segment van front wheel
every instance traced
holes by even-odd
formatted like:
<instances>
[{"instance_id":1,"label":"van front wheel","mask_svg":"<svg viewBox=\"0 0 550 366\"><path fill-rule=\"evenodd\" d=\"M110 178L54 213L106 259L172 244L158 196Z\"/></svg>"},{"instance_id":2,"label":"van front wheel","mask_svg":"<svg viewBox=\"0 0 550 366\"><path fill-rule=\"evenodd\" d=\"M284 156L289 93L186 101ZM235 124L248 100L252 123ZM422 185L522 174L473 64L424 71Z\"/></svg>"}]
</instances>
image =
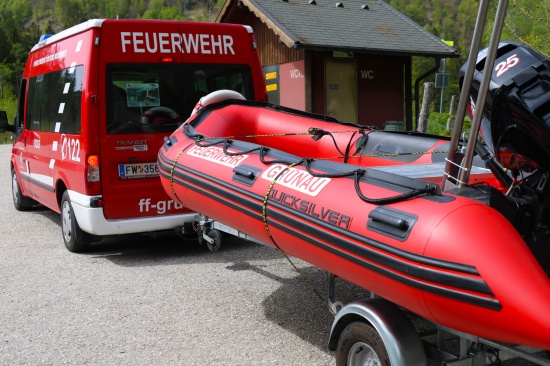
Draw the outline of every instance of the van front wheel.
<instances>
[{"instance_id":1,"label":"van front wheel","mask_svg":"<svg viewBox=\"0 0 550 366\"><path fill-rule=\"evenodd\" d=\"M90 248L90 245L92 241L92 235L83 231L79 226L75 218L72 204L70 200L69 194L66 190L63 194L61 204L61 225L64 243L66 247L70 252L77 253L82 252Z\"/></svg>"}]
</instances>

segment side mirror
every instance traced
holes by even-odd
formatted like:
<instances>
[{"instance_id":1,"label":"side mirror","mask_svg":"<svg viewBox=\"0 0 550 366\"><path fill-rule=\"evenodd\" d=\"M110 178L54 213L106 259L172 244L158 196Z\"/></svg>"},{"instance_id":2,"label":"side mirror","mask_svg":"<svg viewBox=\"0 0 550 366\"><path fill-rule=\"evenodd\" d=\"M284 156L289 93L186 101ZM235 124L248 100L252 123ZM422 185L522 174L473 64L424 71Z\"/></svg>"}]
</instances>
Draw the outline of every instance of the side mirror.
<instances>
[{"instance_id":1,"label":"side mirror","mask_svg":"<svg viewBox=\"0 0 550 366\"><path fill-rule=\"evenodd\" d=\"M7 113L4 111L0 111L0 133L5 133L3 132L9 131L14 132L15 130L15 126L11 125L8 124Z\"/></svg>"}]
</instances>

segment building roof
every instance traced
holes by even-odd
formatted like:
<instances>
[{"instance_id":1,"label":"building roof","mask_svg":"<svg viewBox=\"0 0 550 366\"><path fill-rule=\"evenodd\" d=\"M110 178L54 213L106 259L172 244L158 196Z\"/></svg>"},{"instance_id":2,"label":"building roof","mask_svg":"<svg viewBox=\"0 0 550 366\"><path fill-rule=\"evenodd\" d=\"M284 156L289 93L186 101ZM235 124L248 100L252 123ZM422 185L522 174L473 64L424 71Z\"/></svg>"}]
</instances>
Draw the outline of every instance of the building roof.
<instances>
[{"instance_id":1,"label":"building roof","mask_svg":"<svg viewBox=\"0 0 550 366\"><path fill-rule=\"evenodd\" d=\"M449 46L395 9L383 1L347 0L226 0L215 22L244 22L244 12L250 11L270 28L289 47L298 49L331 50L347 52L378 53L419 56L459 57L456 50Z\"/></svg>"}]
</instances>

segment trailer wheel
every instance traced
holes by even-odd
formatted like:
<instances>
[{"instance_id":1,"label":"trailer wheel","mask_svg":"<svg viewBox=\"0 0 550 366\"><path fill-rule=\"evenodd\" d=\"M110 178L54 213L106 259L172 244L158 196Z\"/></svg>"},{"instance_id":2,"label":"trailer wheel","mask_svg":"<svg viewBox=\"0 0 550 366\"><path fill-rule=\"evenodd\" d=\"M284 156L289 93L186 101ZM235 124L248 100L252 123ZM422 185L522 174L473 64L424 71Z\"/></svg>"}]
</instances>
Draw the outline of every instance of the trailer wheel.
<instances>
[{"instance_id":1,"label":"trailer wheel","mask_svg":"<svg viewBox=\"0 0 550 366\"><path fill-rule=\"evenodd\" d=\"M25 211L29 209L33 206L37 204L37 202L30 198L25 196L21 193L20 187L15 170L13 167L11 171L12 179L12 194L14 206L16 210L21 211Z\"/></svg>"},{"instance_id":2,"label":"trailer wheel","mask_svg":"<svg viewBox=\"0 0 550 366\"><path fill-rule=\"evenodd\" d=\"M61 225L64 243L66 247L70 252L77 253L82 252L89 249L93 236L90 234L83 231L79 226L75 218L71 202L69 196L69 194L66 190L63 194L61 204Z\"/></svg>"},{"instance_id":3,"label":"trailer wheel","mask_svg":"<svg viewBox=\"0 0 550 366\"><path fill-rule=\"evenodd\" d=\"M222 235L220 231L216 230L209 230L207 234L209 238L210 238L214 241L211 243L207 241L207 245L208 249L212 252L216 252L219 251L222 245Z\"/></svg>"},{"instance_id":4,"label":"trailer wheel","mask_svg":"<svg viewBox=\"0 0 550 366\"><path fill-rule=\"evenodd\" d=\"M389 366L391 365L387 351L379 334L374 328L363 322L355 322L346 326L339 338L336 354L336 366L356 366L360 365L379 366Z\"/></svg>"}]
</instances>

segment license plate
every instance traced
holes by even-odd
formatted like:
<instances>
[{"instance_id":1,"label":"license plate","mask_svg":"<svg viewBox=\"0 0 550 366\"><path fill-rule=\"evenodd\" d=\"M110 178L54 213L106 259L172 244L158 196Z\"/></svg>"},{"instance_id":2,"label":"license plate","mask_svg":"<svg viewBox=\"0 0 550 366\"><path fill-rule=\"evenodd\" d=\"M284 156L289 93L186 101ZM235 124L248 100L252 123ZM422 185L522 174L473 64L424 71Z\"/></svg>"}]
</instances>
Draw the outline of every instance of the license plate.
<instances>
[{"instance_id":1,"label":"license plate","mask_svg":"<svg viewBox=\"0 0 550 366\"><path fill-rule=\"evenodd\" d=\"M155 177L159 177L159 169L157 163L133 163L131 164L118 164L119 177L122 179L144 178Z\"/></svg>"}]
</instances>

